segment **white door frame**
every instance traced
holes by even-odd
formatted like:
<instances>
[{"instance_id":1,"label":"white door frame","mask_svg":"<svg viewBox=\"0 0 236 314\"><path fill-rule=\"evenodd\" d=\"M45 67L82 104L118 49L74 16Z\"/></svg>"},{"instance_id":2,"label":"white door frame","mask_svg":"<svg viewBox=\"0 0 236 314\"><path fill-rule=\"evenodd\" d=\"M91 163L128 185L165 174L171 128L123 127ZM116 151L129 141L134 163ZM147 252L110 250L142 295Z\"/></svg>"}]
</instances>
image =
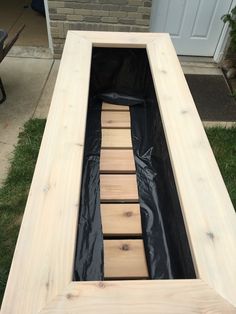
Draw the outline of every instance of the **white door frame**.
<instances>
[{"instance_id":1,"label":"white door frame","mask_svg":"<svg viewBox=\"0 0 236 314\"><path fill-rule=\"evenodd\" d=\"M215 52L214 53L212 57L215 62L218 63L222 60L225 54L229 41L229 31L230 33L229 25L227 22L224 26L220 35L220 37L216 46ZM229 12L236 6L236 0L232 0L230 7ZM153 5L156 0L152 0L152 11L153 9Z\"/></svg>"},{"instance_id":2,"label":"white door frame","mask_svg":"<svg viewBox=\"0 0 236 314\"><path fill-rule=\"evenodd\" d=\"M223 58L225 53L226 47L227 49L227 44L229 40L229 31L230 33L229 24L227 23L225 24L218 42L213 58L216 63L219 63ZM229 12L236 6L236 0L233 0L231 4Z\"/></svg>"},{"instance_id":3,"label":"white door frame","mask_svg":"<svg viewBox=\"0 0 236 314\"><path fill-rule=\"evenodd\" d=\"M46 17L47 32L48 36L49 49L50 49L53 54L53 45L51 33L50 22L49 11L48 4L48 0L44 0L45 13Z\"/></svg>"}]
</instances>

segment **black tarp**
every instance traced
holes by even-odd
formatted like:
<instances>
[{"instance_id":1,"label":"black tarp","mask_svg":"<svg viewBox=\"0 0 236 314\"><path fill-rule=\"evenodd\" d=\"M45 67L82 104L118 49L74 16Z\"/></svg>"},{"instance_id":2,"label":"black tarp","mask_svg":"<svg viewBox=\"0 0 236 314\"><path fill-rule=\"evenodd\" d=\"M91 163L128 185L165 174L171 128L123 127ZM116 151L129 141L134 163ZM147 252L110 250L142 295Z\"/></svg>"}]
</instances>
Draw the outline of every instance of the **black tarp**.
<instances>
[{"instance_id":1,"label":"black tarp","mask_svg":"<svg viewBox=\"0 0 236 314\"><path fill-rule=\"evenodd\" d=\"M103 101L115 104L130 106L132 140L136 169L141 216L143 238L150 279L195 278L195 274L174 180L158 106L155 94L148 60L145 49L93 48L86 134L79 214L74 277L75 280L103 280L103 239L100 209L99 165L101 142L101 105Z\"/></svg>"}]
</instances>

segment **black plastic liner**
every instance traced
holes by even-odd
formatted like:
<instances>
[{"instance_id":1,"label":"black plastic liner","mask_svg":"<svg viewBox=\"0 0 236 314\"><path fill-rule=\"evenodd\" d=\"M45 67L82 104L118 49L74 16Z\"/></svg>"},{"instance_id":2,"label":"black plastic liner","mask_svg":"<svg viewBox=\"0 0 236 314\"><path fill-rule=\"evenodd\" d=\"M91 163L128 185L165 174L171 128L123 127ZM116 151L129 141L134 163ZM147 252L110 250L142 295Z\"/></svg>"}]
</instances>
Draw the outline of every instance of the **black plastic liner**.
<instances>
[{"instance_id":1,"label":"black plastic liner","mask_svg":"<svg viewBox=\"0 0 236 314\"><path fill-rule=\"evenodd\" d=\"M136 167L142 226L142 232L150 279L160 279L181 278L186 279L195 278L195 274L173 175L153 84L148 60L145 49L129 49L93 48L86 135L79 215L74 277L75 280L103 280L103 239L100 208L99 165L101 142L101 105L103 100L113 104L130 106L132 140Z\"/></svg>"},{"instance_id":2,"label":"black plastic liner","mask_svg":"<svg viewBox=\"0 0 236 314\"><path fill-rule=\"evenodd\" d=\"M83 173L81 187L81 195L79 215L79 223L77 235L77 245L74 277L76 281L95 280L103 280L103 237L101 225L100 206L99 166L100 157L101 135L101 101L97 101L93 98L89 98L86 131L83 166Z\"/></svg>"}]
</instances>

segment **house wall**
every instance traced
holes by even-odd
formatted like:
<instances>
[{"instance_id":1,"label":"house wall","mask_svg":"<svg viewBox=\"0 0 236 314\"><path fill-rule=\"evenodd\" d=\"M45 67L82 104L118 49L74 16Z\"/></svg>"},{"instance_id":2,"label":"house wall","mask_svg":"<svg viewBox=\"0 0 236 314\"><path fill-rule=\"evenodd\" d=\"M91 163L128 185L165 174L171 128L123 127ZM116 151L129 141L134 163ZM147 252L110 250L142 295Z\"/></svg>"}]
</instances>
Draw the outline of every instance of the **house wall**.
<instances>
[{"instance_id":1,"label":"house wall","mask_svg":"<svg viewBox=\"0 0 236 314\"><path fill-rule=\"evenodd\" d=\"M58 1L52 0L48 0L49 15L51 32L54 51L54 57L59 58L62 52L66 35L68 30L82 30L105 31L136 32L147 32L149 29L150 17L152 0L64 0Z\"/></svg>"}]
</instances>

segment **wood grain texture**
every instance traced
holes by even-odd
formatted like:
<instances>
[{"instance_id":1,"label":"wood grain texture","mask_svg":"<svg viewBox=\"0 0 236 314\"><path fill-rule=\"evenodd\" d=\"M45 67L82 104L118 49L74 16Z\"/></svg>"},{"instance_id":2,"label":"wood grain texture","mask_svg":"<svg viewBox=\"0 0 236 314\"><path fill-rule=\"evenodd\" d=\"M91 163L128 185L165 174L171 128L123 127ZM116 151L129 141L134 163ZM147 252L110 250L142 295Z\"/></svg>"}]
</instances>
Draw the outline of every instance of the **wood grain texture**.
<instances>
[{"instance_id":1,"label":"wood grain texture","mask_svg":"<svg viewBox=\"0 0 236 314\"><path fill-rule=\"evenodd\" d=\"M88 32L68 31L66 42L48 119L31 187L2 305L1 314L40 314L113 313L230 313L235 313L236 297L236 216L203 128L170 39L167 34L148 34L97 32ZM189 240L197 274L201 279L191 280L130 281L71 283L74 258L75 238L76 231L86 116L92 43L94 46L111 47L130 47L147 48L151 68L171 161Z\"/></svg>"},{"instance_id":2,"label":"wood grain texture","mask_svg":"<svg viewBox=\"0 0 236 314\"><path fill-rule=\"evenodd\" d=\"M102 129L102 143L101 147L104 148L132 148L131 133L130 129Z\"/></svg>"},{"instance_id":3,"label":"wood grain texture","mask_svg":"<svg viewBox=\"0 0 236 314\"><path fill-rule=\"evenodd\" d=\"M101 116L101 122L102 128L130 128L130 112L128 111L102 111Z\"/></svg>"},{"instance_id":4,"label":"wood grain texture","mask_svg":"<svg viewBox=\"0 0 236 314\"><path fill-rule=\"evenodd\" d=\"M101 204L101 208L102 226L104 236L122 236L120 235L127 236L134 235L141 236L142 234L141 222L140 211L140 204Z\"/></svg>"},{"instance_id":5,"label":"wood grain texture","mask_svg":"<svg viewBox=\"0 0 236 314\"><path fill-rule=\"evenodd\" d=\"M177 57L170 39L167 35L147 45L147 50L164 129L182 210L197 275L227 300L236 306L236 215L206 135Z\"/></svg>"},{"instance_id":6,"label":"wood grain texture","mask_svg":"<svg viewBox=\"0 0 236 314\"><path fill-rule=\"evenodd\" d=\"M200 280L137 280L133 281L114 281L92 282L72 282L69 287L47 306L40 314L76 314L80 313L87 314L122 314L155 314L153 313L174 314L206 313L217 314L234 314L236 310L222 298L216 294L214 290L207 286L208 285Z\"/></svg>"},{"instance_id":7,"label":"wood grain texture","mask_svg":"<svg viewBox=\"0 0 236 314\"><path fill-rule=\"evenodd\" d=\"M104 240L104 278L148 278L148 273L146 259L144 249L143 241L138 239L139 240Z\"/></svg>"},{"instance_id":8,"label":"wood grain texture","mask_svg":"<svg viewBox=\"0 0 236 314\"><path fill-rule=\"evenodd\" d=\"M70 31L70 32L92 41L94 47L101 47L134 48L146 48L147 43L151 42L154 40L159 39L166 38L166 34L162 33L151 33L147 32L140 35L139 33L127 32L116 32L114 36L114 32L100 32L92 31L94 32L83 31L77 32L79 31Z\"/></svg>"},{"instance_id":9,"label":"wood grain texture","mask_svg":"<svg viewBox=\"0 0 236 314\"><path fill-rule=\"evenodd\" d=\"M74 35L70 34L67 38L46 126L38 158L18 239L1 310L1 314L34 314L39 312L46 304L63 290L71 280L74 260L74 245L77 228L78 202L80 195L80 185L82 173L82 161L86 121L90 66L92 47L91 43Z\"/></svg>"},{"instance_id":10,"label":"wood grain texture","mask_svg":"<svg viewBox=\"0 0 236 314\"><path fill-rule=\"evenodd\" d=\"M129 106L116 105L107 103L103 103L102 106L102 111L129 111Z\"/></svg>"},{"instance_id":11,"label":"wood grain texture","mask_svg":"<svg viewBox=\"0 0 236 314\"><path fill-rule=\"evenodd\" d=\"M139 200L137 186L136 175L111 175L104 174L100 175L100 196L101 202L118 202L122 201L131 202L136 202Z\"/></svg>"},{"instance_id":12,"label":"wood grain texture","mask_svg":"<svg viewBox=\"0 0 236 314\"><path fill-rule=\"evenodd\" d=\"M101 150L100 161L100 172L103 173L135 173L135 165L134 161L133 150L131 149L121 149L123 150L116 149L110 150L112 149L103 149Z\"/></svg>"}]
</instances>

